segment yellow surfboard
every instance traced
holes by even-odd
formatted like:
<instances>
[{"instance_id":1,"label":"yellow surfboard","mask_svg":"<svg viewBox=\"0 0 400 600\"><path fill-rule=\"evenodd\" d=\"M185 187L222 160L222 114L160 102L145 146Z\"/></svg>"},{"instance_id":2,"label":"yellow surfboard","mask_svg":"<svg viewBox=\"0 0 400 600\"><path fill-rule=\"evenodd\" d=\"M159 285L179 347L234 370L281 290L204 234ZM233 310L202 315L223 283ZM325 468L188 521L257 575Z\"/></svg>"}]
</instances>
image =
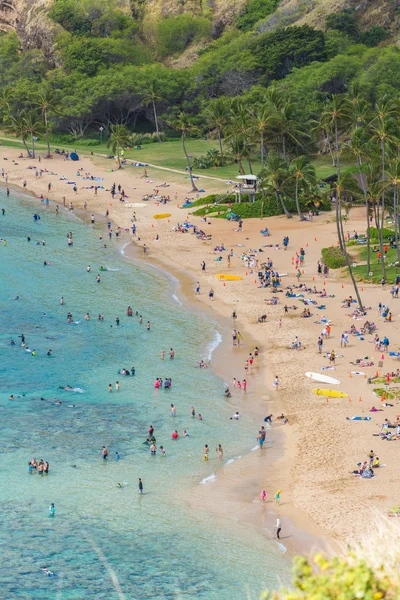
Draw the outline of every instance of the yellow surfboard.
<instances>
[{"instance_id":1,"label":"yellow surfboard","mask_svg":"<svg viewBox=\"0 0 400 600\"><path fill-rule=\"evenodd\" d=\"M169 213L162 213L160 214L155 214L153 217L153 218L158 219L167 218L171 216L171 214Z\"/></svg>"},{"instance_id":2,"label":"yellow surfboard","mask_svg":"<svg viewBox=\"0 0 400 600\"><path fill-rule=\"evenodd\" d=\"M326 397L337 398L347 398L348 394L346 393L334 390L326 389L322 389L316 388L311 391L315 394Z\"/></svg>"},{"instance_id":3,"label":"yellow surfboard","mask_svg":"<svg viewBox=\"0 0 400 600\"><path fill-rule=\"evenodd\" d=\"M236 281L244 279L242 277L237 275L223 274L216 274L216 277L221 280L226 281Z\"/></svg>"}]
</instances>

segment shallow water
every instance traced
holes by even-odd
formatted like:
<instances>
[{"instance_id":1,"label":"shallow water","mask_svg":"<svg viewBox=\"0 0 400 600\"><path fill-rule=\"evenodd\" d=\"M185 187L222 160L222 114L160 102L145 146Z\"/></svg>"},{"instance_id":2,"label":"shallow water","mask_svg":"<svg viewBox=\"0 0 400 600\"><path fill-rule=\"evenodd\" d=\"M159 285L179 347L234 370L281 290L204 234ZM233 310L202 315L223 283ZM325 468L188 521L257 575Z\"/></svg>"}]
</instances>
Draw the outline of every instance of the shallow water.
<instances>
[{"instance_id":1,"label":"shallow water","mask_svg":"<svg viewBox=\"0 0 400 600\"><path fill-rule=\"evenodd\" d=\"M161 272L123 258L117 244L100 241L98 232L67 213L58 216L28 197L6 196L0 190L0 208L6 208L6 216L0 216L0 236L8 241L0 246L0 403L2 411L0 489L0 597L36 599L135 599L194 598L216 600L255 598L264 587L277 585L277 577L287 580L288 564L275 543L228 520L225 524L197 514L181 499L200 482L212 486L212 475L226 462L253 449L257 424L248 416L237 422L228 420L237 406L223 399L223 383L211 371L195 368L199 358L209 358L221 336L214 321L181 305L175 281ZM151 456L144 442L150 424L154 425L157 444L165 446L167 457ZM49 476L28 475L28 462L33 456L50 461ZM154 390L155 377L172 377L172 390ZM143 315L143 324L125 315L128 304ZM136 366L135 377L119 377L118 368ZM171 440L171 431L187 429L191 437ZM225 450L222 465L213 449L220 442ZM205 417L203 421L189 417L192 404ZM22 332L35 357L20 347ZM210 462L203 462L203 444L210 445ZM121 390L108 393L108 384L120 380ZM96 276L100 264L108 268L97 285ZM103 444L111 453L106 463L100 459ZM62 390L65 385L84 389L84 394ZM142 477L145 494L137 494L137 478ZM48 517L49 503L56 504L56 517ZM67 247L67 232L73 231L74 247ZM39 568L46 566L58 577L47 577ZM176 350L176 360L167 359L170 346ZM177 417L170 416L169 404L177 406ZM36 211L42 216L38 223L32 219ZM67 324L68 310L76 323ZM159 356L162 349L167 350L164 363ZM98 312L104 316L102 323L96 319ZM151 320L151 331L146 330L146 321ZM34 243L46 239L46 246ZM88 311L92 320L83 320ZM67 305L58 302L63 295ZM115 461L115 450L122 458ZM89 263L93 272L85 272Z\"/></svg>"}]
</instances>

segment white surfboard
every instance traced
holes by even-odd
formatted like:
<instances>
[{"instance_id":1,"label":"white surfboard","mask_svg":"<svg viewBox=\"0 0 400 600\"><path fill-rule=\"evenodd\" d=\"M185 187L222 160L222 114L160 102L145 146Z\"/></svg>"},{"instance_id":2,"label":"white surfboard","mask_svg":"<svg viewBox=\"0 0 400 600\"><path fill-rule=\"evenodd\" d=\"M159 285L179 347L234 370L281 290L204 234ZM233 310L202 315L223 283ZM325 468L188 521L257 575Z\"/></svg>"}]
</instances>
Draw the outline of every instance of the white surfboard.
<instances>
[{"instance_id":1,"label":"white surfboard","mask_svg":"<svg viewBox=\"0 0 400 600\"><path fill-rule=\"evenodd\" d=\"M316 381L333 385L337 385L340 384L340 381L331 377L322 374L311 372L307 372L306 371L305 376L313 380L314 381Z\"/></svg>"}]
</instances>

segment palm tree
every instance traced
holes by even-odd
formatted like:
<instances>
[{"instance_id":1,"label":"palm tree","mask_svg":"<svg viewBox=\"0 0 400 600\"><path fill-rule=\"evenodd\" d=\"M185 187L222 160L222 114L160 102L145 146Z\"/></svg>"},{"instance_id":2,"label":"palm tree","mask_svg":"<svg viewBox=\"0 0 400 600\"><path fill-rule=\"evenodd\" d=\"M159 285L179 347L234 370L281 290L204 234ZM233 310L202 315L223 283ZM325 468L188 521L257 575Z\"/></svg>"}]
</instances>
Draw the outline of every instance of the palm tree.
<instances>
[{"instance_id":1,"label":"palm tree","mask_svg":"<svg viewBox=\"0 0 400 600\"><path fill-rule=\"evenodd\" d=\"M399 262L400 260L399 233L399 199L400 177L400 159L396 157L390 164L388 170L386 174L387 181L386 186L393 190L393 203L394 217L393 219L395 227L395 239L397 251L397 257Z\"/></svg>"},{"instance_id":2,"label":"palm tree","mask_svg":"<svg viewBox=\"0 0 400 600\"><path fill-rule=\"evenodd\" d=\"M28 157L31 157L31 152L27 144L27 140L29 136L29 133L25 117L25 111L21 111L15 116L12 115L8 117L7 125L6 130L18 137L20 137L26 150Z\"/></svg>"},{"instance_id":3,"label":"palm tree","mask_svg":"<svg viewBox=\"0 0 400 600\"><path fill-rule=\"evenodd\" d=\"M327 101L323 109L321 117L324 122L333 128L335 143L335 158L337 170L337 177L340 178L340 166L339 143L339 128L348 122L349 117L348 106L345 98L336 94L333 94L330 100ZM345 250L340 229L339 204L338 200L336 200L336 223L339 243L342 251Z\"/></svg>"},{"instance_id":4,"label":"palm tree","mask_svg":"<svg viewBox=\"0 0 400 600\"><path fill-rule=\"evenodd\" d=\"M288 174L286 164L283 158L275 153L271 153L266 160L263 170L260 173L260 177L261 181L260 186L263 187L264 185L271 189L275 195L277 204L278 207L280 202L283 211L288 218L292 218L292 216L288 210L282 197L281 191Z\"/></svg>"},{"instance_id":5,"label":"palm tree","mask_svg":"<svg viewBox=\"0 0 400 600\"><path fill-rule=\"evenodd\" d=\"M2 114L3 118L3 122L6 122L9 118L11 106L13 98L13 92L11 88L5 88L2 89L0 96L0 110Z\"/></svg>"},{"instance_id":6,"label":"palm tree","mask_svg":"<svg viewBox=\"0 0 400 600\"><path fill-rule=\"evenodd\" d=\"M24 117L25 127L27 132L30 137L31 141L31 154L32 158L35 158L35 141L38 136L42 135L43 131L43 124L36 110L30 110L24 113Z\"/></svg>"},{"instance_id":7,"label":"palm tree","mask_svg":"<svg viewBox=\"0 0 400 600\"><path fill-rule=\"evenodd\" d=\"M395 124L393 119L390 115L390 113L379 113L377 108L377 117L371 122L371 139L379 144L381 155L381 171L382 191L381 202L382 200L381 223L380 227L384 227L385 201L385 188L384 184L385 180L385 173L386 153L390 146L395 144L395 137L394 132Z\"/></svg>"},{"instance_id":8,"label":"palm tree","mask_svg":"<svg viewBox=\"0 0 400 600\"><path fill-rule=\"evenodd\" d=\"M256 107L255 111L249 111L250 117L250 129L252 130L259 141L260 145L261 163L261 170L264 165L264 155L265 151L264 138L265 134L270 126L272 121L273 115L271 108L267 105L263 105Z\"/></svg>"},{"instance_id":9,"label":"palm tree","mask_svg":"<svg viewBox=\"0 0 400 600\"><path fill-rule=\"evenodd\" d=\"M287 158L287 145L289 141L297 145L301 145L305 139L310 137L304 130L304 129L300 124L295 113L295 105L288 100L278 103L273 113L272 129L281 140L283 158L287 166L288 163Z\"/></svg>"},{"instance_id":10,"label":"palm tree","mask_svg":"<svg viewBox=\"0 0 400 600\"><path fill-rule=\"evenodd\" d=\"M306 190L316 184L316 175L314 166L310 164L306 156L299 156L293 163L290 172L291 177L295 182L295 197L297 210L301 221L305 220L305 218L301 211L298 196L299 186Z\"/></svg>"},{"instance_id":11,"label":"palm tree","mask_svg":"<svg viewBox=\"0 0 400 600\"><path fill-rule=\"evenodd\" d=\"M142 92L142 101L145 106L152 105L155 124L157 138L160 143L162 142L159 130L158 115L157 116L156 102L162 101L162 97L159 92L154 81L147 83Z\"/></svg>"},{"instance_id":12,"label":"palm tree","mask_svg":"<svg viewBox=\"0 0 400 600\"><path fill-rule=\"evenodd\" d=\"M240 175L244 175L245 173L242 162L248 155L248 151L246 139L242 134L235 134L229 136L226 142L229 157L238 163Z\"/></svg>"},{"instance_id":13,"label":"palm tree","mask_svg":"<svg viewBox=\"0 0 400 600\"><path fill-rule=\"evenodd\" d=\"M220 97L209 102L203 113L204 116L209 127L213 130L217 132L218 139L221 156L223 155L222 138L222 134L229 120L229 100L224 97Z\"/></svg>"},{"instance_id":14,"label":"palm tree","mask_svg":"<svg viewBox=\"0 0 400 600\"><path fill-rule=\"evenodd\" d=\"M336 200L339 223L339 230L340 236L339 240L346 262L356 295L360 310L364 311L363 305L353 271L349 255L346 246L344 237L343 224L341 209L345 194L354 191L356 182L352 176L339 176L335 184L336 190Z\"/></svg>"},{"instance_id":15,"label":"palm tree","mask_svg":"<svg viewBox=\"0 0 400 600\"><path fill-rule=\"evenodd\" d=\"M118 168L121 169L122 167L120 157L122 150L127 147L130 143L130 135L128 130L125 126L118 124L112 124L110 128L111 132L107 145L108 148L111 147L113 154L117 154Z\"/></svg>"},{"instance_id":16,"label":"palm tree","mask_svg":"<svg viewBox=\"0 0 400 600\"><path fill-rule=\"evenodd\" d=\"M176 119L169 123L175 129L181 131L181 137L183 150L186 158L187 164L187 168L189 173L192 186L192 191L197 192L198 190L195 184L193 177L192 169L189 156L186 149L185 140L188 133L196 131L197 129L192 122L191 118L186 114L182 111L180 111Z\"/></svg>"},{"instance_id":17,"label":"palm tree","mask_svg":"<svg viewBox=\"0 0 400 600\"><path fill-rule=\"evenodd\" d=\"M372 207L375 220L379 244L381 259L382 278L386 279L386 271L383 247L383 240L380 214L382 189L383 185L381 179L381 166L379 160L370 160L365 167L365 171L367 183L367 197L369 206Z\"/></svg>"},{"instance_id":18,"label":"palm tree","mask_svg":"<svg viewBox=\"0 0 400 600\"><path fill-rule=\"evenodd\" d=\"M49 119L49 115L51 112L56 113L58 106L58 102L56 94L54 90L50 88L46 87L39 94L35 103L41 112L44 125L45 129L46 140L47 146L47 159L51 155L49 134L50 132Z\"/></svg>"},{"instance_id":19,"label":"palm tree","mask_svg":"<svg viewBox=\"0 0 400 600\"><path fill-rule=\"evenodd\" d=\"M362 170L362 165L364 160L369 158L368 145L368 137L366 132L363 128L359 127L354 130L349 142L344 146L344 151L350 153L356 160L359 178L359 184L362 190L366 207L367 231L367 269L369 273L371 269L370 220L370 205L368 199L366 181L365 175Z\"/></svg>"}]
</instances>

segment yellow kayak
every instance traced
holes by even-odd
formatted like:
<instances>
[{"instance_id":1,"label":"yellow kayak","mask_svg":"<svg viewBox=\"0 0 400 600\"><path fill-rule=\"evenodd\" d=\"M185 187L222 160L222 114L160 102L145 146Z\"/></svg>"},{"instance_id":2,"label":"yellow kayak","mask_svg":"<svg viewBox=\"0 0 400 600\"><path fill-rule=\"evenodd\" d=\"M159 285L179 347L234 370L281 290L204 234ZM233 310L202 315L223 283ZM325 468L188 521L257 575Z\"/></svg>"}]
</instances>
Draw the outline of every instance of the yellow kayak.
<instances>
[{"instance_id":1,"label":"yellow kayak","mask_svg":"<svg viewBox=\"0 0 400 600\"><path fill-rule=\"evenodd\" d=\"M339 398L347 398L348 394L343 392L335 391L337 390L323 389L316 388L311 391L315 394L326 397Z\"/></svg>"},{"instance_id":2,"label":"yellow kayak","mask_svg":"<svg viewBox=\"0 0 400 600\"><path fill-rule=\"evenodd\" d=\"M169 213L162 213L160 214L155 214L153 217L153 218L158 219L167 218L171 216L171 214Z\"/></svg>"},{"instance_id":3,"label":"yellow kayak","mask_svg":"<svg viewBox=\"0 0 400 600\"><path fill-rule=\"evenodd\" d=\"M216 274L216 277L221 280L228 281L236 281L244 279L242 277L237 275L223 274Z\"/></svg>"}]
</instances>

